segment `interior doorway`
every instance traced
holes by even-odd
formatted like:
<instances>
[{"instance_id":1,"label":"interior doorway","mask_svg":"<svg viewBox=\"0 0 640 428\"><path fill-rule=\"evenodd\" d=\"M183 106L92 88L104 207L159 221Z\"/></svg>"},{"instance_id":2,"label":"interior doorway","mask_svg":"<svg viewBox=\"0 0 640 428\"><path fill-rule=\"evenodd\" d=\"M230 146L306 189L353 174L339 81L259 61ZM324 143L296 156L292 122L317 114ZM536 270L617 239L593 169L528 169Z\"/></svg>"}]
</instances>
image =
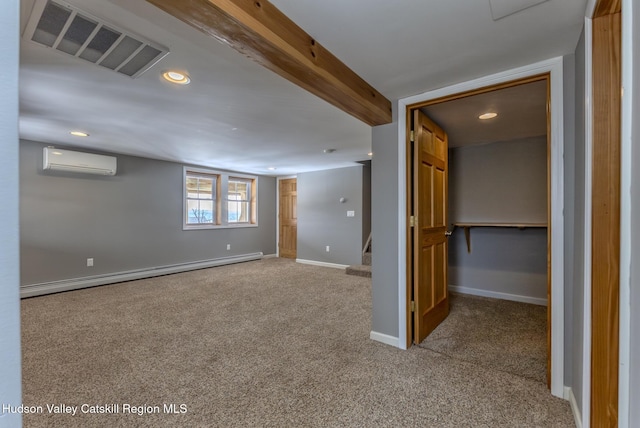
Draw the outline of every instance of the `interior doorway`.
<instances>
[{"instance_id":1,"label":"interior doorway","mask_svg":"<svg viewBox=\"0 0 640 428\"><path fill-rule=\"evenodd\" d=\"M547 302L547 359L547 386L551 386L552 349L551 248L552 233L551 188L551 159L550 72L531 76L407 105L407 209L407 282L406 299L411 311L407 313L407 340L418 345L447 315L441 310L435 311L439 316L430 316L437 322L426 331L422 324L423 313L430 312L422 301L433 303L432 308L449 306L448 293L447 235L457 228L464 233L467 251L471 253L471 229L483 228L503 232L507 229L532 230L529 235L535 237L538 252L537 269L543 273L545 290L537 290L528 303ZM510 165L474 165L472 159L486 159L486 152L494 152L497 145L508 148L522 164L518 167L525 170L534 162L539 170L532 174L528 171L516 171L519 175L525 175L525 186L532 185L532 189L522 189L522 193L536 193L537 197L522 202L508 195L517 196L517 181L503 176L500 183L494 181L483 191L479 178L466 170L492 169L505 171ZM447 137L445 131L455 135L450 141L455 146L485 144L477 153L485 152L484 158L467 150L461 152L459 157L467 159L464 167L460 165L459 181L467 180L468 194L458 205L464 205L466 212L461 213L460 206L455 207L453 220L449 217L451 204L447 204L448 188ZM437 180L439 168L423 169L423 146L435 148L439 139L444 142L444 179ZM421 120L428 114L444 127L443 138L424 142ZM527 301L528 296L474 288L465 290L470 294ZM439 218L444 221L437 230L440 240L428 239L419 232ZM444 206L434 205L433 191L420 188L433 188L444 187ZM483 113L497 113L504 116L500 126L494 116L488 114L488 120L495 120L493 125L483 121ZM473 123L446 118L461 115L475 115ZM440 255L431 244L442 241L444 255ZM461 126L465 129L456 133L455 128ZM440 287L444 278L444 291ZM535 279L539 284L542 275ZM425 258L431 261L425 264Z\"/></svg>"}]
</instances>

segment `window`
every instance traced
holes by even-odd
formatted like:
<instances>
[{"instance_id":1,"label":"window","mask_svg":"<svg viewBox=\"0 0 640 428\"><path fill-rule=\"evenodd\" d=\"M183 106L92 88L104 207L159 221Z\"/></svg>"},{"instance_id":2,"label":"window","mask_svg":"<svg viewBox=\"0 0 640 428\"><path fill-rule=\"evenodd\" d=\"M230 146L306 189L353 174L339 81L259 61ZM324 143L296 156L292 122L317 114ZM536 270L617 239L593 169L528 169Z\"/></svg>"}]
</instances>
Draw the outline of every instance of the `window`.
<instances>
[{"instance_id":1,"label":"window","mask_svg":"<svg viewBox=\"0 0 640 428\"><path fill-rule=\"evenodd\" d=\"M227 217L228 223L249 223L251 219L251 180L238 178L229 178L228 185L228 208Z\"/></svg>"},{"instance_id":2,"label":"window","mask_svg":"<svg viewBox=\"0 0 640 428\"><path fill-rule=\"evenodd\" d=\"M183 203L183 229L207 229L231 227L257 227L257 177L226 173L184 166L183 187L184 194Z\"/></svg>"},{"instance_id":3,"label":"window","mask_svg":"<svg viewBox=\"0 0 640 428\"><path fill-rule=\"evenodd\" d=\"M219 181L217 175L201 173L187 170L185 176L185 207L186 211L185 216L185 225L212 225L217 224L217 214L219 210L216 209L217 201L217 185Z\"/></svg>"}]
</instances>

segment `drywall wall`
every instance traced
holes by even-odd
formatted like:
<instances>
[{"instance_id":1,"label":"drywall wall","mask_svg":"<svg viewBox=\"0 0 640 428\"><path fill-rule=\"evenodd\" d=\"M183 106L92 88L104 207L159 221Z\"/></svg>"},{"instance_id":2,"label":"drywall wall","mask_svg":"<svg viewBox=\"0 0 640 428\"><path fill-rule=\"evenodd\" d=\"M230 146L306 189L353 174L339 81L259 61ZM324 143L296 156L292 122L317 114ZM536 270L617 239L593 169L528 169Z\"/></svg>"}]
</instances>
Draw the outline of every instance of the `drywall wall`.
<instances>
[{"instance_id":1,"label":"drywall wall","mask_svg":"<svg viewBox=\"0 0 640 428\"><path fill-rule=\"evenodd\" d=\"M471 253L467 252L466 241L462 229L456 229L449 241L449 285L452 290L498 298L512 299L537 304L545 304L547 296L547 242L546 229L529 228L525 229L477 227L470 230Z\"/></svg>"},{"instance_id":2,"label":"drywall wall","mask_svg":"<svg viewBox=\"0 0 640 428\"><path fill-rule=\"evenodd\" d=\"M546 223L547 209L547 144L546 135L541 137L450 149L449 180L450 222ZM466 240L462 228L456 228L449 242L449 283L453 290L483 293L495 297L511 298L515 295L529 302L545 303L547 296L547 228L529 228L522 230L514 228L476 227L470 230L471 253L467 251Z\"/></svg>"},{"instance_id":3,"label":"drywall wall","mask_svg":"<svg viewBox=\"0 0 640 428\"><path fill-rule=\"evenodd\" d=\"M118 175L110 177L42 171L42 148L46 145L22 140L20 146L21 272L23 285L101 275L215 259L258 252L275 254L275 177L258 177L258 227L191 230L182 230L183 164L128 156L118 155ZM94 258L94 267L86 267L87 258Z\"/></svg>"},{"instance_id":4,"label":"drywall wall","mask_svg":"<svg viewBox=\"0 0 640 428\"><path fill-rule=\"evenodd\" d=\"M575 285L574 280L575 252L575 231L574 227L577 207L575 201L577 191L576 186L576 94L575 71L576 61L575 54L563 57L564 123L564 212L564 260L565 264L564 275L564 299L565 303L564 320L564 346L565 350L564 361L564 385L572 385L573 337L574 333L573 306L572 302Z\"/></svg>"},{"instance_id":5,"label":"drywall wall","mask_svg":"<svg viewBox=\"0 0 640 428\"><path fill-rule=\"evenodd\" d=\"M297 259L344 265L361 264L363 220L363 165L351 167L297 174ZM347 217L347 211L354 211L354 217ZM345 202L339 202L342 197ZM325 251L328 245L330 251Z\"/></svg>"},{"instance_id":6,"label":"drywall wall","mask_svg":"<svg viewBox=\"0 0 640 428\"><path fill-rule=\"evenodd\" d=\"M372 236L374 249L372 253L372 333L397 338L399 333L398 315L398 288L405 285L398 283L398 247L399 243L398 228L399 215L398 210L398 121L389 124L375 127L372 130L372 147L373 151L371 183L372 193Z\"/></svg>"},{"instance_id":7,"label":"drywall wall","mask_svg":"<svg viewBox=\"0 0 640 428\"><path fill-rule=\"evenodd\" d=\"M0 81L0 137L2 141L0 145L0 198L0 246L0 324L2 333L0 335L0 404L18 407L21 403L21 363L19 285L19 216L18 205L19 199L18 168L19 160L18 137L18 87L19 53L19 10L20 2L16 0L3 1L0 11L0 55L3 69ZM0 428L21 428L21 414L0 411Z\"/></svg>"},{"instance_id":8,"label":"drywall wall","mask_svg":"<svg viewBox=\"0 0 640 428\"><path fill-rule=\"evenodd\" d=\"M547 144L546 135L534 138L455 148L449 151L449 222L547 223Z\"/></svg>"},{"instance_id":9,"label":"drywall wall","mask_svg":"<svg viewBox=\"0 0 640 428\"><path fill-rule=\"evenodd\" d=\"M575 138L573 153L567 151L567 145L565 141L565 163L572 162L571 158L575 159L573 177L566 177L565 193L573 195L573 215L565 215L566 230L573 229L572 241L565 240L565 245L569 251L573 244L572 265L567 262L565 273L571 269L573 273L571 282L565 281L565 287L570 288L571 294L566 303L572 317L572 335L568 337L572 342L567 347L567 355L566 359L571 361L571 380L566 384L571 386L578 408L582 414L583 404L583 354L584 302L584 266L585 240L584 236L585 220L585 193L586 189L585 174L586 162L590 162L586 157L585 112L585 75L587 65L585 61L585 34L583 29L575 53Z\"/></svg>"}]
</instances>

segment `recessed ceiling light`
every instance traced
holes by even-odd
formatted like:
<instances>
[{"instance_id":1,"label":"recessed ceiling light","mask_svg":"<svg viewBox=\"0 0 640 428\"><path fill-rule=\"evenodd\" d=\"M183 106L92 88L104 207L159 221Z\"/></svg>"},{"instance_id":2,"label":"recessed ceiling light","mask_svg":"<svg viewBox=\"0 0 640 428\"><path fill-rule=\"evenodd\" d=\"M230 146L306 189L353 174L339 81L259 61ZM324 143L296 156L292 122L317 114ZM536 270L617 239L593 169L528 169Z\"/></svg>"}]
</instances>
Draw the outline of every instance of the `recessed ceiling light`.
<instances>
[{"instance_id":1,"label":"recessed ceiling light","mask_svg":"<svg viewBox=\"0 0 640 428\"><path fill-rule=\"evenodd\" d=\"M190 83L190 77L186 74L181 72L175 71L167 71L162 74L162 76L164 79L172 83L178 84L185 85Z\"/></svg>"},{"instance_id":2,"label":"recessed ceiling light","mask_svg":"<svg viewBox=\"0 0 640 428\"><path fill-rule=\"evenodd\" d=\"M481 114L478 118L482 120L486 120L494 118L498 116L498 114L494 112L486 112L488 113Z\"/></svg>"},{"instance_id":3,"label":"recessed ceiling light","mask_svg":"<svg viewBox=\"0 0 640 428\"><path fill-rule=\"evenodd\" d=\"M88 133L80 131L70 131L69 133L74 136L83 137L88 137L89 135Z\"/></svg>"},{"instance_id":4,"label":"recessed ceiling light","mask_svg":"<svg viewBox=\"0 0 640 428\"><path fill-rule=\"evenodd\" d=\"M330 148L329 149L325 149L322 151L326 154L334 153L336 150L337 149Z\"/></svg>"},{"instance_id":5,"label":"recessed ceiling light","mask_svg":"<svg viewBox=\"0 0 640 428\"><path fill-rule=\"evenodd\" d=\"M267 169L271 171L274 171L278 169L275 167L268 167Z\"/></svg>"},{"instance_id":6,"label":"recessed ceiling light","mask_svg":"<svg viewBox=\"0 0 640 428\"><path fill-rule=\"evenodd\" d=\"M373 156L373 152L369 152L368 155L369 156Z\"/></svg>"}]
</instances>

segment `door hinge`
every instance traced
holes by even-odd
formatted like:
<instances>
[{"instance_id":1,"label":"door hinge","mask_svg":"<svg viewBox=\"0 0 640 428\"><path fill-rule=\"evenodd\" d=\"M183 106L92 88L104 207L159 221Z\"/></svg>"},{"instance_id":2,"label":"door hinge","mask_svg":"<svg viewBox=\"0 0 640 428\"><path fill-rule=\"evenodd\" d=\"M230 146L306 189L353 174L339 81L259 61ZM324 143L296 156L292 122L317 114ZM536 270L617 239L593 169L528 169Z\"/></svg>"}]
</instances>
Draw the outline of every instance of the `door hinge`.
<instances>
[{"instance_id":1,"label":"door hinge","mask_svg":"<svg viewBox=\"0 0 640 428\"><path fill-rule=\"evenodd\" d=\"M414 216L410 216L409 219L409 223L410 227L415 227L415 218Z\"/></svg>"},{"instance_id":2,"label":"door hinge","mask_svg":"<svg viewBox=\"0 0 640 428\"><path fill-rule=\"evenodd\" d=\"M415 301L411 301L411 311L412 313L415 312Z\"/></svg>"},{"instance_id":3,"label":"door hinge","mask_svg":"<svg viewBox=\"0 0 640 428\"><path fill-rule=\"evenodd\" d=\"M412 129L410 132L410 141L413 142L414 142L414 132Z\"/></svg>"}]
</instances>

